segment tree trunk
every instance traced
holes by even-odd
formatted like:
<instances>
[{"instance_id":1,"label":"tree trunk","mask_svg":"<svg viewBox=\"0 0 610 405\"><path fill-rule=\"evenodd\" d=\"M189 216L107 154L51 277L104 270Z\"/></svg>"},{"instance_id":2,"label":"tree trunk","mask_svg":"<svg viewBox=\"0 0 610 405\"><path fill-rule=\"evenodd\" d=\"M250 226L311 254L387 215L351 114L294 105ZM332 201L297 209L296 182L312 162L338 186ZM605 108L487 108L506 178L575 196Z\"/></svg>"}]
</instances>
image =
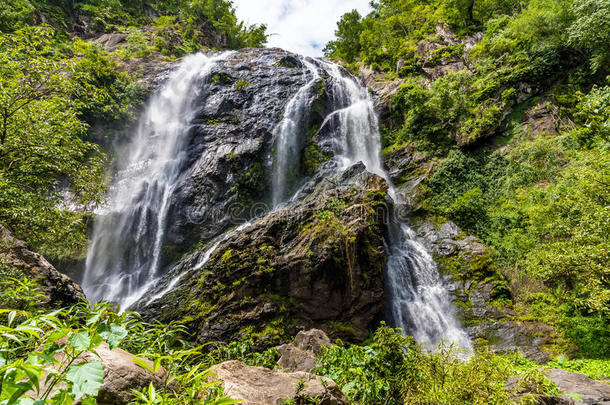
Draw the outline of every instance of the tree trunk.
<instances>
[{"instance_id":1,"label":"tree trunk","mask_svg":"<svg viewBox=\"0 0 610 405\"><path fill-rule=\"evenodd\" d=\"M467 14L468 22L471 23L473 22L473 16L474 0L469 0L467 10Z\"/></svg>"},{"instance_id":2,"label":"tree trunk","mask_svg":"<svg viewBox=\"0 0 610 405\"><path fill-rule=\"evenodd\" d=\"M6 114L3 117L3 125L2 132L0 135L0 145L4 145L5 142L7 137L7 122L8 118Z\"/></svg>"}]
</instances>

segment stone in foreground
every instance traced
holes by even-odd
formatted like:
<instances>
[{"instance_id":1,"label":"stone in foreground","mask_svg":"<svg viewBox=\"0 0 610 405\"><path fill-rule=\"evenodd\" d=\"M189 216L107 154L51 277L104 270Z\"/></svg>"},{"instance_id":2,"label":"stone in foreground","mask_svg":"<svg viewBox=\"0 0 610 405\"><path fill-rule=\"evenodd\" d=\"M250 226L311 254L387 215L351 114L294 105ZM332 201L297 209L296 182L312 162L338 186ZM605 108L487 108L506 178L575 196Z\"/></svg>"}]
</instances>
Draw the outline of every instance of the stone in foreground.
<instances>
[{"instance_id":1,"label":"stone in foreground","mask_svg":"<svg viewBox=\"0 0 610 405\"><path fill-rule=\"evenodd\" d=\"M312 398L320 405L348 405L346 397L332 380L304 372L285 373L259 367L252 367L238 361L228 361L210 368L213 375L210 379L221 380L225 390L225 394L236 400L240 400L242 405L277 405L286 400L294 400L302 396ZM304 387L297 393L300 383L304 383Z\"/></svg>"},{"instance_id":2,"label":"stone in foreground","mask_svg":"<svg viewBox=\"0 0 610 405\"><path fill-rule=\"evenodd\" d=\"M610 384L600 381L594 380L585 375L571 372L559 369L549 369L543 371L545 377L554 382L560 390L576 399L574 404L610 404Z\"/></svg>"},{"instance_id":3,"label":"stone in foreground","mask_svg":"<svg viewBox=\"0 0 610 405\"><path fill-rule=\"evenodd\" d=\"M147 386L151 383L157 388L163 387L166 381L168 376L165 370L161 368L154 374L136 364L133 359L133 355L127 351L117 348L110 350L109 346L104 342L96 349L99 359L102 363L104 368L104 384L100 391L96 402L101 405L108 405L121 404L130 402L133 398L132 390L139 390ZM82 355L84 360L88 361L98 359L96 356L91 353L86 352ZM145 360L149 364L152 368L152 363Z\"/></svg>"},{"instance_id":4,"label":"stone in foreground","mask_svg":"<svg viewBox=\"0 0 610 405\"><path fill-rule=\"evenodd\" d=\"M281 356L278 362L278 368L290 371L297 371L312 372L317 366L317 362L316 355L323 354L323 347L331 347L331 342L325 332L319 329L312 329L307 331L300 331L296 336L293 343L279 346L277 348Z\"/></svg>"},{"instance_id":5,"label":"stone in foreground","mask_svg":"<svg viewBox=\"0 0 610 405\"><path fill-rule=\"evenodd\" d=\"M165 369L161 368L154 374L143 368L135 363L132 354L122 349L118 348L111 349L106 342L102 342L95 350L97 355L91 352L83 352L76 359L74 363L75 364L97 360L101 362L104 369L104 384L100 389L96 399L98 405L117 405L130 403L134 398L132 390L140 390L148 386L152 383L158 390L165 386L169 376ZM54 358L60 363L65 364L67 360L62 353ZM67 343L67 339L65 338L56 343L63 344ZM65 382L54 388L55 389L65 387ZM152 369L153 363L147 360L144 360Z\"/></svg>"}]
</instances>

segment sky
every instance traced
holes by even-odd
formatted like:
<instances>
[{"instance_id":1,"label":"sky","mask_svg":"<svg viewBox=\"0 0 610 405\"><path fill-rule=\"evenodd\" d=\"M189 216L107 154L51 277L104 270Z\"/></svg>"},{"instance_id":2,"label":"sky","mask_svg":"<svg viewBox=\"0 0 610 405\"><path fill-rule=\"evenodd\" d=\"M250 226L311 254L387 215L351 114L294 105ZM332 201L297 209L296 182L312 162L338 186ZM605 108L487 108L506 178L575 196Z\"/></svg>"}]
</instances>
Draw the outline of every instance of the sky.
<instances>
[{"instance_id":1,"label":"sky","mask_svg":"<svg viewBox=\"0 0 610 405\"><path fill-rule=\"evenodd\" d=\"M233 0L238 18L249 24L266 24L269 37L267 46L283 48L290 51L310 56L322 56L325 44L333 39L337 21L345 13L355 9L364 15L370 11L369 0Z\"/></svg>"}]
</instances>

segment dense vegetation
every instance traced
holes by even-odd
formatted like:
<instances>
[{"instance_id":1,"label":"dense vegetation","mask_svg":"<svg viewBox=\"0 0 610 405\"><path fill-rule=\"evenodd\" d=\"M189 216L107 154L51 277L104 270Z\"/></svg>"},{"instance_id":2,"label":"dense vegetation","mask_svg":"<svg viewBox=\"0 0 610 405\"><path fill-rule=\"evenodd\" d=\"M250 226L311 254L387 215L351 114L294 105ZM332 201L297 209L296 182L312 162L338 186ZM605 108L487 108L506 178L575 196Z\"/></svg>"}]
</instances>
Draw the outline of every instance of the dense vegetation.
<instances>
[{"instance_id":1,"label":"dense vegetation","mask_svg":"<svg viewBox=\"0 0 610 405\"><path fill-rule=\"evenodd\" d=\"M337 39L326 47L327 56L346 62L354 71L367 66L385 73L384 81L401 80L401 86L391 100L391 110L383 135L386 155L407 145L426 154L435 167L422 189L420 215L449 218L492 248L495 261L509 280L517 308L529 319L540 319L558 326L578 347L582 356L607 358L610 354L610 278L610 240L607 232L610 222L610 81L610 3L603 0L570 1L452 0L384 0L373 3L374 11L364 18L354 11L345 15L338 24ZM451 29L457 37L455 43L448 45L439 37ZM438 66L451 66L445 73L433 75Z\"/></svg>"},{"instance_id":2,"label":"dense vegetation","mask_svg":"<svg viewBox=\"0 0 610 405\"><path fill-rule=\"evenodd\" d=\"M262 45L266 39L264 26L245 26L237 20L230 2L222 0L191 1L187 5L177 1L74 1L13 0L3 3L0 12L0 221L8 226L32 247L53 261L75 259L83 256L87 243L87 215L65 210L65 204L85 206L99 203L105 190L104 169L109 165L111 146L134 121L145 96L145 88L137 81L139 72L126 73L123 64L134 58L171 58L211 47L230 48ZM126 35L125 45L109 53L90 40L108 32L122 33Z\"/></svg>"},{"instance_id":3,"label":"dense vegetation","mask_svg":"<svg viewBox=\"0 0 610 405\"><path fill-rule=\"evenodd\" d=\"M38 0L11 0L4 3L3 9L0 13L0 31L4 33L13 31L24 26L43 23L49 24L65 35L75 34L88 39L103 33L126 33L130 35L129 41L141 52L148 52L145 45L151 45L155 49L165 54L178 56L198 51L203 47L224 47L234 49L250 46L260 46L266 42L265 26L247 26L237 19L231 2L224 0L194 0L185 2L176 0L132 0L128 1L108 0L62 0L58 1Z\"/></svg>"},{"instance_id":4,"label":"dense vegetation","mask_svg":"<svg viewBox=\"0 0 610 405\"><path fill-rule=\"evenodd\" d=\"M418 216L450 219L485 242L512 290L512 307L522 320L536 319L555 325L578 350L544 365L582 372L596 379L610 376L610 235L610 3L604 0L382 0L374 3L371 15L346 14L338 24L337 39L326 46L327 55L356 70L370 66L388 81L401 80L400 88L390 99L390 110L383 129L384 155L407 146L425 154L433 169L423 185ZM159 63L205 48L238 48L265 44L265 26L246 26L237 20L229 0L76 1L7 0L0 10L0 220L31 247L55 262L82 258L87 242L88 215L66 209L66 204L86 206L100 203L106 189L105 172L113 158L109 148L135 120L146 94L138 72L125 67L132 61L154 60ZM67 404L79 399L91 405L104 379L100 361L73 362L79 354L105 344L123 348L154 364L138 363L154 372L161 365L171 374L167 386L155 389L151 386L133 394L133 404L232 404L217 384L209 384L207 367L234 358L255 366L274 367L279 353L273 348L258 354L252 337L225 345L195 346L185 325L147 324L134 313L119 313L105 302L92 307L87 303L54 311L41 307L39 287L0 262L0 404L32 404L28 397L44 397L44 403ZM428 352L408 338L382 325L363 346L337 342L320 356L317 374L333 378L354 404L446 403L457 404L511 403L514 393L505 390L505 379L518 374L528 394L521 403L536 403L537 394L557 394L557 388L540 374L540 366L516 354L498 355L482 350L470 359L462 359L451 347ZM109 53L93 40L105 33L124 34L124 44ZM438 29L447 27L457 35L458 44L427 47L443 41ZM457 62L464 66L431 78L429 70ZM537 121L551 122L540 130ZM466 41L478 43L466 51Z\"/></svg>"},{"instance_id":5,"label":"dense vegetation","mask_svg":"<svg viewBox=\"0 0 610 405\"><path fill-rule=\"evenodd\" d=\"M143 323L135 313L119 314L107 304L99 303L92 308L88 303L50 312L41 307L36 283L22 278L0 265L1 284L0 307L0 402L4 404L27 404L36 403L69 404L79 399L85 404L92 404L103 383L103 365L99 360L79 361L78 354L96 349L104 342L111 348L120 347L138 355L135 362L153 373L163 366L169 373L165 386L155 388L151 385L133 393L133 404L185 404L228 405L235 402L224 396L218 384L208 382L210 366L228 360L240 360L250 365L273 368L280 356L275 348L259 353L253 351L254 342L249 338L226 345L196 346L190 343L187 328L177 324L164 325ZM517 355L502 356L484 352L467 361L461 360L451 348L443 348L431 353L422 349L410 338L382 325L366 346L346 345L339 341L319 356L317 374L335 379L353 404L447 403L463 404L511 403L514 393L505 389L505 380L512 375L522 375L518 388L529 392L519 403L534 404L538 395L558 393L556 387L541 374L538 365ZM564 359L550 363L546 367L560 367L586 373L596 378L609 373L606 364L593 362L570 362ZM297 403L308 404L308 398L302 397ZM44 402L33 402L27 398L42 398Z\"/></svg>"}]
</instances>

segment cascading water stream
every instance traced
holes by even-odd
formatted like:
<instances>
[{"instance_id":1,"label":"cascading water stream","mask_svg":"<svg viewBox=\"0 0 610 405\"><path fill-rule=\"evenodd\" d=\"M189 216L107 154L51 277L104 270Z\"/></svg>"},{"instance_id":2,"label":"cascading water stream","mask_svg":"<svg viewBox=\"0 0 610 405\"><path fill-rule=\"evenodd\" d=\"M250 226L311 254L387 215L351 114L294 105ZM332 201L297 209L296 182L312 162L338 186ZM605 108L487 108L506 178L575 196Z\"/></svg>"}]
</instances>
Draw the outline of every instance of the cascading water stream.
<instances>
[{"instance_id":1,"label":"cascading water stream","mask_svg":"<svg viewBox=\"0 0 610 405\"><path fill-rule=\"evenodd\" d=\"M276 149L274 153L272 181L272 200L274 208L285 201L286 195L290 190L288 189L292 179L291 170L293 163L299 159L299 144L302 118L306 115L309 106L310 92L312 88L320 77L317 68L310 62L303 58L302 62L306 69L303 73L304 76L311 75L311 79L305 83L289 101L284 111L283 118L277 126L275 132L275 143Z\"/></svg>"},{"instance_id":2,"label":"cascading water stream","mask_svg":"<svg viewBox=\"0 0 610 405\"><path fill-rule=\"evenodd\" d=\"M390 219L386 250L388 257L386 279L387 318L390 323L411 335L419 342L435 348L441 341L455 344L468 354L473 349L470 340L460 326L449 294L442 282L434 260L419 241L411 228L392 213ZM335 153L341 161L343 167L348 167L358 162L363 162L368 171L384 178L388 183L390 196L398 206L404 202L381 164L381 148L378 121L374 106L366 88L362 86L350 75L344 74L338 65L325 61L320 61L324 68L332 79L332 92L335 106L340 107L325 120L325 124L333 120L338 120L339 141L335 143Z\"/></svg>"},{"instance_id":3,"label":"cascading water stream","mask_svg":"<svg viewBox=\"0 0 610 405\"><path fill-rule=\"evenodd\" d=\"M178 283L186 273L183 272L174 276L167 286L166 288L152 296L149 300L147 300L145 305L149 305L171 291ZM210 258L211 255L216 249L222 240L213 244L212 247L205 251L203 256L193 269L196 270L204 266Z\"/></svg>"},{"instance_id":4,"label":"cascading water stream","mask_svg":"<svg viewBox=\"0 0 610 405\"><path fill-rule=\"evenodd\" d=\"M195 101L206 88L205 81L216 62L227 57L227 53L213 57L198 54L185 58L164 87L151 101L140 122L140 126L123 159L125 163L111 192L107 213L96 222L87 260L83 288L92 301L104 299L121 304L124 309L135 303L161 279L160 264L165 235L166 219L174 187L185 165L188 132L195 115ZM306 134L303 127L309 121L309 108L319 81L324 77L327 94L331 95L333 112L326 117L319 130L329 126L336 165L331 170L339 171L362 161L368 171L386 179L389 185L389 195L398 206L404 203L383 167L377 115L367 89L336 64L323 60L300 58L305 83L287 103L281 121L275 126L272 171L272 194L273 208L278 208L287 202L297 179L296 172ZM466 350L471 350L471 343L456 319L450 297L443 284L434 262L408 225L391 213L386 248L388 257L386 278L387 316L390 323L431 347L443 340L457 344ZM194 270L203 266L220 243L245 227L247 223L219 237L201 257ZM172 289L184 275L169 272L171 279L164 288L145 301L146 306L157 300Z\"/></svg>"},{"instance_id":5,"label":"cascading water stream","mask_svg":"<svg viewBox=\"0 0 610 405\"><path fill-rule=\"evenodd\" d=\"M125 309L134 303L157 281L170 198L186 158L186 147L188 130L195 113L194 103L201 91L206 91L203 83L216 62L226 57L229 53L212 57L196 54L185 58L171 76L161 91L152 98L147 109L140 120L138 130L119 161L123 162L109 196L109 204L103 216L99 217L95 224L91 243L88 253L82 286L89 299L94 302L103 299L120 304Z\"/></svg>"}]
</instances>

